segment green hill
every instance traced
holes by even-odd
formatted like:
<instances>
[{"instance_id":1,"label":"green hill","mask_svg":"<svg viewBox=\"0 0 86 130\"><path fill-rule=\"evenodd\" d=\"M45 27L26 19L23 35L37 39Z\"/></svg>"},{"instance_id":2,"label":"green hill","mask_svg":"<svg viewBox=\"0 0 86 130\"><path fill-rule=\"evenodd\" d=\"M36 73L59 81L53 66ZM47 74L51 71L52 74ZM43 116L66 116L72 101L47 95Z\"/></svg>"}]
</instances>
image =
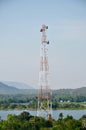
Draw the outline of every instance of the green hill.
<instances>
[{"instance_id":1,"label":"green hill","mask_svg":"<svg viewBox=\"0 0 86 130\"><path fill-rule=\"evenodd\" d=\"M75 95L79 95L86 96L86 87L80 87L82 88L70 89L63 89L53 90L53 92L51 93L56 94L61 96L62 95L72 95L70 96Z\"/></svg>"},{"instance_id":2,"label":"green hill","mask_svg":"<svg viewBox=\"0 0 86 130\"><path fill-rule=\"evenodd\" d=\"M37 94L38 92L38 90L36 89L32 89L34 88L31 89L32 88L27 89L19 89L14 86L11 86L6 84L2 82L0 82L0 94ZM64 89L52 90L52 94L55 95L61 96L62 94L62 96L65 95L75 96L76 95L86 96L86 87L80 87L82 88L70 89ZM21 86L20 88L22 88Z\"/></svg>"}]
</instances>

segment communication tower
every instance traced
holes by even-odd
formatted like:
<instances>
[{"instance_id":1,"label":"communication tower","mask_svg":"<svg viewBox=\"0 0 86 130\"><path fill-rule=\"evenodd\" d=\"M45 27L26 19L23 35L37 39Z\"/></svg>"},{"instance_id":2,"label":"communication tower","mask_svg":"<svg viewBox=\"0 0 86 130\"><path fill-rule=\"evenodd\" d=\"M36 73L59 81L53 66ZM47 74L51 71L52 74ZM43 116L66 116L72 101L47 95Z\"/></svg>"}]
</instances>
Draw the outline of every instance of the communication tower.
<instances>
[{"instance_id":1,"label":"communication tower","mask_svg":"<svg viewBox=\"0 0 86 130\"><path fill-rule=\"evenodd\" d=\"M39 85L38 94L38 105L37 112L37 116L42 116L40 117L48 118L52 116L52 107L51 96L51 92L49 80L49 68L48 57L48 53L47 44L49 44L49 41L47 41L46 31L48 28L48 26L44 25L42 25L42 29L41 27L40 31L42 34L41 46L40 57L40 67L39 76L39 80L38 87Z\"/></svg>"}]
</instances>

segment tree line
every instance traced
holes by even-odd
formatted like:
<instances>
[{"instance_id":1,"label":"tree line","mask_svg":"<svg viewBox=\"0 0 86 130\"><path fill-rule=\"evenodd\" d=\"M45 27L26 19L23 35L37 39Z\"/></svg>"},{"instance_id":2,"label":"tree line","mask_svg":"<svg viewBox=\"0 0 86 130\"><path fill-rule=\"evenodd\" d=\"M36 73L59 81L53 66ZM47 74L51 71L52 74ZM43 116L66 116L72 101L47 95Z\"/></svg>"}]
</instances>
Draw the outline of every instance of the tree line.
<instances>
[{"instance_id":1,"label":"tree line","mask_svg":"<svg viewBox=\"0 0 86 130\"><path fill-rule=\"evenodd\" d=\"M26 111L22 111L24 112L20 113L20 115L14 115L10 114L7 116L7 120L2 120L1 118L0 123L0 130L86 130L86 115L82 115L84 116L82 117L81 118L77 120L75 119L71 116L67 115L68 116L64 118L64 116L61 112L59 115L58 119L56 120L52 119L54 118L44 119L43 117L39 117L30 115L30 113Z\"/></svg>"},{"instance_id":2,"label":"tree line","mask_svg":"<svg viewBox=\"0 0 86 130\"><path fill-rule=\"evenodd\" d=\"M31 95L0 95L0 108L1 110L8 109L37 109L37 104L38 100L37 95L33 95L35 94ZM79 96L73 97L66 95L67 96L62 95L64 96L53 95L52 98L52 108L55 109L86 109L86 102L85 97ZM71 100L71 98L74 98L74 100ZM81 102L82 100L83 102L83 103Z\"/></svg>"},{"instance_id":3,"label":"tree line","mask_svg":"<svg viewBox=\"0 0 86 130\"><path fill-rule=\"evenodd\" d=\"M0 95L0 103L26 103L31 101L32 100L36 101L37 99L38 94L37 96L37 94L33 94L25 95L21 94L18 94L14 95ZM52 101L54 101L61 102L59 101L68 102L66 101L75 102L86 102L86 94L85 96L79 95L74 95L76 96L72 95L55 95L57 94L54 95L53 93L52 97Z\"/></svg>"}]
</instances>

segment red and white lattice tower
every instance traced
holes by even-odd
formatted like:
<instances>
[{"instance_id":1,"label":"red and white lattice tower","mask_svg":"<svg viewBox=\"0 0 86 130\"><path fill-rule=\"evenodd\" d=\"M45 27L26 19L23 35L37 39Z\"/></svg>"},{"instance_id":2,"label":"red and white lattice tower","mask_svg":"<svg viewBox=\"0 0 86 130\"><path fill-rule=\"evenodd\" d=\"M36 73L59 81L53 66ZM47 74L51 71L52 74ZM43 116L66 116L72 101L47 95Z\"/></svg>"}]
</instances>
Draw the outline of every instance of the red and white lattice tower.
<instances>
[{"instance_id":1,"label":"red and white lattice tower","mask_svg":"<svg viewBox=\"0 0 86 130\"><path fill-rule=\"evenodd\" d=\"M39 85L38 96L38 105L37 112L37 116L41 116L45 118L49 118L47 117L52 116L52 106L51 97L51 93L49 79L49 68L48 57L48 53L47 44L49 44L49 41L47 41L46 30L47 28L48 30L48 26L44 25L42 25L42 27L40 31L42 34L41 48L40 57L40 66L39 79L39 83L38 87Z\"/></svg>"}]
</instances>

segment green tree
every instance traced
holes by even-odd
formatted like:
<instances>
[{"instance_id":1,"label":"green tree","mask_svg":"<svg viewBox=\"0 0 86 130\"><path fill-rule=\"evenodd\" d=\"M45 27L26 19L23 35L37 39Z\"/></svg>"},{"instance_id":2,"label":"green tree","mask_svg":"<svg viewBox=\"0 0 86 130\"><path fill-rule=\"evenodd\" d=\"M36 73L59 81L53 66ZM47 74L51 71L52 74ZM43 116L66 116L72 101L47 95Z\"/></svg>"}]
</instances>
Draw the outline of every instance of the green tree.
<instances>
[{"instance_id":1,"label":"green tree","mask_svg":"<svg viewBox=\"0 0 86 130\"><path fill-rule=\"evenodd\" d=\"M24 111L25 112L23 112L17 117L22 121L29 120L31 116L29 112Z\"/></svg>"},{"instance_id":2,"label":"green tree","mask_svg":"<svg viewBox=\"0 0 86 130\"><path fill-rule=\"evenodd\" d=\"M62 120L63 118L63 113L60 113L59 116L59 120Z\"/></svg>"}]
</instances>

